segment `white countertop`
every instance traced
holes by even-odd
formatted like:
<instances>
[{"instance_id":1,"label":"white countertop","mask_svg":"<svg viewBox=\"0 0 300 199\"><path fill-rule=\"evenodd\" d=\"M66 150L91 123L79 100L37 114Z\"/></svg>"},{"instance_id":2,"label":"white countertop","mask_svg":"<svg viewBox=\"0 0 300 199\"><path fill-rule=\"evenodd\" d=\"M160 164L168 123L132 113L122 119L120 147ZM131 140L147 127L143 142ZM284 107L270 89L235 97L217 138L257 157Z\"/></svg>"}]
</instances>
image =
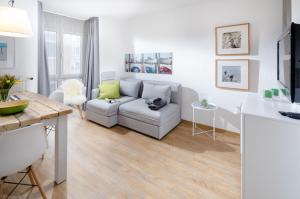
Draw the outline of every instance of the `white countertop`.
<instances>
[{"instance_id":1,"label":"white countertop","mask_svg":"<svg viewBox=\"0 0 300 199\"><path fill-rule=\"evenodd\" d=\"M282 100L267 100L265 99L261 96L257 94L249 94L246 99L242 106L242 111L241 109L242 114L251 115L267 118L277 120L294 123L300 125L300 120L297 120L282 116L278 111L292 112L296 112L300 113L300 105L292 104L289 102L285 102Z\"/></svg>"}]
</instances>

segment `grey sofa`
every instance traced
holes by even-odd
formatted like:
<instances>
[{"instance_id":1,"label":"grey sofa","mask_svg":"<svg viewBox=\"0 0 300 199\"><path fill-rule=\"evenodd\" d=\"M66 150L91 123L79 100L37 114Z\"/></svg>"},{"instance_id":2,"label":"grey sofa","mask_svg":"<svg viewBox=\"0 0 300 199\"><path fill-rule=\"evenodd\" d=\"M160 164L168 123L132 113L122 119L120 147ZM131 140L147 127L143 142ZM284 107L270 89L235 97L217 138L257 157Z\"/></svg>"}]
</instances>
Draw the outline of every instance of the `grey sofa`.
<instances>
[{"instance_id":1,"label":"grey sofa","mask_svg":"<svg viewBox=\"0 0 300 199\"><path fill-rule=\"evenodd\" d=\"M87 102L86 119L97 123L107 127L111 127L117 124L129 128L161 140L165 135L180 123L181 119L181 84L170 82L141 80L128 78L121 80L127 82L126 87L121 85L121 95L123 90L128 88L125 88L132 83L129 82L135 82L138 90L136 94L129 94L132 96L123 96L114 103L109 103L106 101L97 98L99 92L98 88L93 90L93 99ZM149 109L145 98L141 98L146 95L143 92L143 88L145 84L166 86L170 87L170 103L169 103L158 111L154 111ZM151 93L155 96L157 94Z\"/></svg>"}]
</instances>

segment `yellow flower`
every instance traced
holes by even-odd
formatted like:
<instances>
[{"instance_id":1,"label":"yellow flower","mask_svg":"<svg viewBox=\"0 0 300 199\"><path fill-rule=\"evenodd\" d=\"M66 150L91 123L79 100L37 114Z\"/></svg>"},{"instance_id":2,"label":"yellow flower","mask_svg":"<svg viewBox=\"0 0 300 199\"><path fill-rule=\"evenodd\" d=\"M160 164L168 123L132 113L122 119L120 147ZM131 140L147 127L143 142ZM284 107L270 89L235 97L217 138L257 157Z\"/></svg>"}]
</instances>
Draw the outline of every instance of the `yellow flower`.
<instances>
[{"instance_id":1,"label":"yellow flower","mask_svg":"<svg viewBox=\"0 0 300 199\"><path fill-rule=\"evenodd\" d=\"M19 84L22 83L22 80L17 80L16 79L15 84Z\"/></svg>"}]
</instances>

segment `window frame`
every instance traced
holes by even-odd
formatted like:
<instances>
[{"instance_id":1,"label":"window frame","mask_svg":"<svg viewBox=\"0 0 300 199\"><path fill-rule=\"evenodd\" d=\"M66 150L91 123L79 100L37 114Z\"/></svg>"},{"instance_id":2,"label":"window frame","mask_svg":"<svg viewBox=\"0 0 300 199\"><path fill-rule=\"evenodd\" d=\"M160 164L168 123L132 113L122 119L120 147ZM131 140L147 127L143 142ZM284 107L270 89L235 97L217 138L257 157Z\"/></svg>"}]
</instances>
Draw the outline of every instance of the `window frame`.
<instances>
[{"instance_id":1,"label":"window frame","mask_svg":"<svg viewBox=\"0 0 300 199\"><path fill-rule=\"evenodd\" d=\"M51 74L49 75L50 81L57 81L56 85L57 85L58 88L62 83L64 80L71 79L82 79L83 77L83 61L84 63L83 56L83 34L76 33L72 33L54 30L45 28L44 33L45 36L45 32L52 32L56 33L56 73L55 75ZM80 53L80 73L78 74L63 74L63 66L64 62L63 57L63 40L64 34L75 35L80 37L80 48L81 46Z\"/></svg>"}]
</instances>

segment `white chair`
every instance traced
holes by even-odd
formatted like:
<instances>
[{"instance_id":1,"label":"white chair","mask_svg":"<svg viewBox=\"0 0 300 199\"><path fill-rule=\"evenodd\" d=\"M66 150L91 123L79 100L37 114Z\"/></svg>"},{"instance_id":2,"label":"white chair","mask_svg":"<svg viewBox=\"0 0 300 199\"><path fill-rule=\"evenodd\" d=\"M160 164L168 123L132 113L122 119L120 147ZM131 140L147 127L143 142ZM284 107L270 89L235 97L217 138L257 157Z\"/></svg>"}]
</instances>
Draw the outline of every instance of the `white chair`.
<instances>
[{"instance_id":1,"label":"white chair","mask_svg":"<svg viewBox=\"0 0 300 199\"><path fill-rule=\"evenodd\" d=\"M18 185L38 186L39 191L41 192L42 198L46 199L47 198L35 173L32 167L33 162L40 158L44 152L46 148L46 138L44 134L44 128L43 124L39 123L31 126L22 128L15 130L5 132L0 134L0 158L1 162L0 167L0 174L1 184L5 181L6 177L13 174L26 169L25 175L23 177L18 183L8 182L8 183L17 185L11 190L12 191L8 194L7 198L11 195ZM31 183L31 185L29 184L22 183L23 180L28 173ZM0 199L2 194L0 191Z\"/></svg>"},{"instance_id":2,"label":"white chair","mask_svg":"<svg viewBox=\"0 0 300 199\"><path fill-rule=\"evenodd\" d=\"M57 90L50 94L49 98L58 101L67 105L72 105L76 106L79 112L82 119L83 119L83 115L82 110L81 108L82 104L86 102L85 89L83 83L76 79L69 79L71 80L66 80Z\"/></svg>"}]
</instances>

